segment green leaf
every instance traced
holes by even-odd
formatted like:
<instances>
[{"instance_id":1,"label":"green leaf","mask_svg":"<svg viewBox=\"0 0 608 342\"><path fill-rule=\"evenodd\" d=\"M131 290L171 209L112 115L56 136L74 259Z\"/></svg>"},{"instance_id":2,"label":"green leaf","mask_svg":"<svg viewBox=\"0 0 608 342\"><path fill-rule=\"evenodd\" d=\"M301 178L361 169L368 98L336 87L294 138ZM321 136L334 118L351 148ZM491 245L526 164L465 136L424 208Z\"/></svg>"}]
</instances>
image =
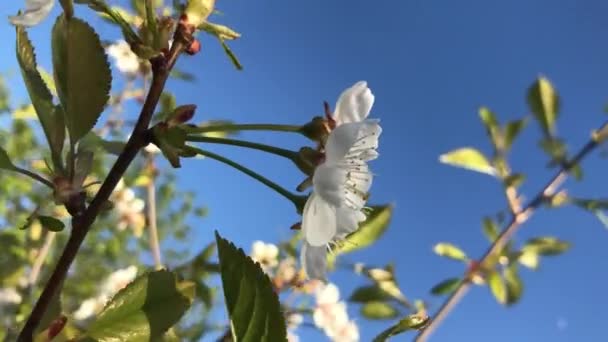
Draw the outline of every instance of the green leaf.
<instances>
[{"instance_id":1,"label":"green leaf","mask_svg":"<svg viewBox=\"0 0 608 342\"><path fill-rule=\"evenodd\" d=\"M506 305L512 305L518 302L521 298L523 291L523 284L521 279L518 273L516 264L514 264L504 269L503 274L506 286L507 294Z\"/></svg>"},{"instance_id":2,"label":"green leaf","mask_svg":"<svg viewBox=\"0 0 608 342\"><path fill-rule=\"evenodd\" d=\"M526 125L528 120L524 119L519 119L521 120L516 120L508 122L505 127L504 138L504 146L507 151L511 148L514 141Z\"/></svg>"},{"instance_id":3,"label":"green leaf","mask_svg":"<svg viewBox=\"0 0 608 342\"><path fill-rule=\"evenodd\" d=\"M545 153L551 157L550 166L555 165L559 165L566 160L567 152L567 148L565 143L561 139L555 138L549 137L551 138L542 139L539 144L541 148Z\"/></svg>"},{"instance_id":4,"label":"green leaf","mask_svg":"<svg viewBox=\"0 0 608 342\"><path fill-rule=\"evenodd\" d=\"M103 139L91 131L82 138L79 143L79 149L83 149L93 151L103 150L111 154L118 155L121 153L126 145L126 143L121 141L112 141Z\"/></svg>"},{"instance_id":5,"label":"green leaf","mask_svg":"<svg viewBox=\"0 0 608 342\"><path fill-rule=\"evenodd\" d=\"M520 253L517 259L519 263L532 270L537 270L539 265L539 255L535 252L537 251L533 251L527 250L529 251L524 251Z\"/></svg>"},{"instance_id":6,"label":"green leaf","mask_svg":"<svg viewBox=\"0 0 608 342\"><path fill-rule=\"evenodd\" d=\"M518 188L522 185L525 180L525 175L524 175L520 173L513 173L506 177L503 181L504 187L507 188L511 187Z\"/></svg>"},{"instance_id":7,"label":"green leaf","mask_svg":"<svg viewBox=\"0 0 608 342\"><path fill-rule=\"evenodd\" d=\"M547 256L555 256L563 253L570 248L570 243L565 241L560 240L554 237L539 237L528 240L524 246L523 245L522 251L526 251L533 252L540 255Z\"/></svg>"},{"instance_id":8,"label":"green leaf","mask_svg":"<svg viewBox=\"0 0 608 342\"><path fill-rule=\"evenodd\" d=\"M76 3L81 4L85 4L95 11L108 17L120 27L124 37L127 42L131 45L135 45L142 44L141 39L133 29L129 23L123 16L120 11L110 7L104 0L75 0Z\"/></svg>"},{"instance_id":9,"label":"green leaf","mask_svg":"<svg viewBox=\"0 0 608 342\"><path fill-rule=\"evenodd\" d=\"M449 278L439 283L432 288L430 292L434 295L442 295L450 293L454 291L459 287L462 282L463 281L459 278Z\"/></svg>"},{"instance_id":10,"label":"green leaf","mask_svg":"<svg viewBox=\"0 0 608 342\"><path fill-rule=\"evenodd\" d=\"M348 300L354 302L364 303L372 301L384 301L388 300L392 297L377 285L370 286L363 286L355 289L351 295Z\"/></svg>"},{"instance_id":11,"label":"green leaf","mask_svg":"<svg viewBox=\"0 0 608 342\"><path fill-rule=\"evenodd\" d=\"M101 341L147 341L160 338L182 317L191 305L194 295L194 287L192 282L178 282L174 274L165 270L146 273L140 276L115 295L87 330L86 337Z\"/></svg>"},{"instance_id":12,"label":"green leaf","mask_svg":"<svg viewBox=\"0 0 608 342\"><path fill-rule=\"evenodd\" d=\"M0 169L13 170L15 169L15 166L10 159L10 158L7 153L4 149L0 147Z\"/></svg>"},{"instance_id":13,"label":"green leaf","mask_svg":"<svg viewBox=\"0 0 608 342\"><path fill-rule=\"evenodd\" d=\"M499 124L494 113L490 109L486 107L481 107L479 110L479 114L480 118L486 129L486 131L490 139L497 150L502 150L503 139Z\"/></svg>"},{"instance_id":14,"label":"green leaf","mask_svg":"<svg viewBox=\"0 0 608 342\"><path fill-rule=\"evenodd\" d=\"M412 330L420 329L426 325L429 320L429 317L421 317L418 315L413 314L406 317L402 319L397 323L384 331L374 338L373 342L382 342L386 341L391 337L402 333L407 331Z\"/></svg>"},{"instance_id":15,"label":"green leaf","mask_svg":"<svg viewBox=\"0 0 608 342\"><path fill-rule=\"evenodd\" d=\"M219 40L222 47L224 51L231 61L237 70L242 70L243 68L242 64L240 62L234 53L225 42L224 39L219 38Z\"/></svg>"},{"instance_id":16,"label":"green leaf","mask_svg":"<svg viewBox=\"0 0 608 342\"><path fill-rule=\"evenodd\" d=\"M460 167L466 169L491 175L496 175L496 171L495 169L481 152L473 148L468 147L464 147L452 151L442 155L439 158L440 162L457 167Z\"/></svg>"},{"instance_id":17,"label":"green leaf","mask_svg":"<svg viewBox=\"0 0 608 342\"><path fill-rule=\"evenodd\" d=\"M338 255L347 253L367 247L377 241L384 233L388 227L392 216L393 209L393 205L384 205L380 206L374 206L368 215L366 221L361 224L358 230L347 236L345 240L333 249L332 253L328 253L328 265L332 266L335 261L335 259Z\"/></svg>"},{"instance_id":18,"label":"green leaf","mask_svg":"<svg viewBox=\"0 0 608 342\"><path fill-rule=\"evenodd\" d=\"M65 126L62 112L55 107L53 103L53 97L37 68L35 51L28 37L27 32L24 28L18 26L16 30L17 37L16 42L16 49L17 57L20 67L22 76L31 100L51 150L54 165L57 170L63 170L61 155L65 138Z\"/></svg>"},{"instance_id":19,"label":"green leaf","mask_svg":"<svg viewBox=\"0 0 608 342\"><path fill-rule=\"evenodd\" d=\"M485 217L482 224L483 232L486 237L489 241L491 243L493 243L498 237L500 233L499 228L495 222L491 219L489 217Z\"/></svg>"},{"instance_id":20,"label":"green leaf","mask_svg":"<svg viewBox=\"0 0 608 342\"><path fill-rule=\"evenodd\" d=\"M221 276L226 304L231 324L234 342L242 342L287 341L287 334L285 321L278 298L268 277L262 270L259 265L246 255L243 250L221 237L216 231L216 239L219 257Z\"/></svg>"},{"instance_id":21,"label":"green leaf","mask_svg":"<svg viewBox=\"0 0 608 342\"><path fill-rule=\"evenodd\" d=\"M74 145L93 128L108 101L111 81L111 72L107 58L98 36L95 32L86 22L76 18L68 20L62 15L57 20L53 28L52 41L54 75L58 93L64 112L66 124L70 137L70 143Z\"/></svg>"},{"instance_id":22,"label":"green leaf","mask_svg":"<svg viewBox=\"0 0 608 342\"><path fill-rule=\"evenodd\" d=\"M448 243L439 243L434 246L433 250L437 255L460 261L468 261L468 257L466 256L465 252L458 247L452 244Z\"/></svg>"},{"instance_id":23,"label":"green leaf","mask_svg":"<svg viewBox=\"0 0 608 342\"><path fill-rule=\"evenodd\" d=\"M361 308L361 314L366 318L374 320L391 319L397 317L399 314L398 310L389 304L384 302L376 301L372 301L364 304Z\"/></svg>"},{"instance_id":24,"label":"green leaf","mask_svg":"<svg viewBox=\"0 0 608 342\"><path fill-rule=\"evenodd\" d=\"M214 10L215 0L188 0L185 7L184 12L188 19L188 24L192 25L195 27L197 27L207 20Z\"/></svg>"},{"instance_id":25,"label":"green leaf","mask_svg":"<svg viewBox=\"0 0 608 342\"><path fill-rule=\"evenodd\" d=\"M491 270L487 275L487 282L490 289L496 300L501 304L505 304L507 301L507 290L502 278L500 274L495 270Z\"/></svg>"},{"instance_id":26,"label":"green leaf","mask_svg":"<svg viewBox=\"0 0 608 342\"><path fill-rule=\"evenodd\" d=\"M60 220L56 218L51 216L46 216L40 215L36 217L42 226L50 231L57 232L61 231L65 228L65 224Z\"/></svg>"},{"instance_id":27,"label":"green leaf","mask_svg":"<svg viewBox=\"0 0 608 342\"><path fill-rule=\"evenodd\" d=\"M547 138L555 135L555 125L559 113L560 105L559 97L553 86L547 78L541 76L535 81L529 89L527 97L529 107L535 118L539 123Z\"/></svg>"},{"instance_id":28,"label":"green leaf","mask_svg":"<svg viewBox=\"0 0 608 342\"><path fill-rule=\"evenodd\" d=\"M38 66L37 69L42 79L46 85L53 96L57 96L57 91L53 77L53 76L40 66ZM60 115L61 119L63 119L62 115L61 117Z\"/></svg>"}]
</instances>

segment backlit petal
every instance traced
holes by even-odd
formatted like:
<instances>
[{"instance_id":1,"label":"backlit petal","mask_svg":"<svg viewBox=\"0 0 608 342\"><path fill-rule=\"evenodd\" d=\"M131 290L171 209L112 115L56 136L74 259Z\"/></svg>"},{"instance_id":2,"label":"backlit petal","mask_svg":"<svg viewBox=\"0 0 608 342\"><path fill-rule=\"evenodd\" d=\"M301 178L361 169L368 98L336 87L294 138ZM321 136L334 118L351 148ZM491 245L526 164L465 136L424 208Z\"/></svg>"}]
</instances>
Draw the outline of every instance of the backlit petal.
<instances>
[{"instance_id":1,"label":"backlit petal","mask_svg":"<svg viewBox=\"0 0 608 342\"><path fill-rule=\"evenodd\" d=\"M322 198L314 192L313 192L308 199L303 210L302 229L307 242L313 246L326 246L332 239L336 232L336 209Z\"/></svg>"},{"instance_id":2,"label":"backlit petal","mask_svg":"<svg viewBox=\"0 0 608 342\"><path fill-rule=\"evenodd\" d=\"M11 24L15 25L19 25L29 27L39 24L43 20L47 17L54 5L54 0L26 0L26 8L24 12L19 15L13 16L9 16L9 20Z\"/></svg>"},{"instance_id":3,"label":"backlit petal","mask_svg":"<svg viewBox=\"0 0 608 342\"><path fill-rule=\"evenodd\" d=\"M382 131L377 120L368 120L360 122L343 124L335 128L330 134L326 143L326 161L330 163L340 161L344 159L352 160L353 162L360 161L364 161L370 157L369 149L374 150L378 147L378 138Z\"/></svg>"},{"instance_id":4,"label":"backlit petal","mask_svg":"<svg viewBox=\"0 0 608 342\"><path fill-rule=\"evenodd\" d=\"M329 165L324 163L317 167L313 176L313 184L314 192L324 199L324 200L337 207L343 203L344 197L344 185L346 182L347 176L347 172L343 167Z\"/></svg>"},{"instance_id":5,"label":"backlit petal","mask_svg":"<svg viewBox=\"0 0 608 342\"><path fill-rule=\"evenodd\" d=\"M349 88L343 91L336 104L333 118L338 125L349 123L362 121L368 116L374 101L374 96L371 91L367 86L367 82L363 81L359 81Z\"/></svg>"},{"instance_id":6,"label":"backlit petal","mask_svg":"<svg viewBox=\"0 0 608 342\"><path fill-rule=\"evenodd\" d=\"M312 246L306 242L304 242L301 251L301 263L306 275L310 279L316 279L325 280L325 277L327 265L327 246Z\"/></svg>"}]
</instances>

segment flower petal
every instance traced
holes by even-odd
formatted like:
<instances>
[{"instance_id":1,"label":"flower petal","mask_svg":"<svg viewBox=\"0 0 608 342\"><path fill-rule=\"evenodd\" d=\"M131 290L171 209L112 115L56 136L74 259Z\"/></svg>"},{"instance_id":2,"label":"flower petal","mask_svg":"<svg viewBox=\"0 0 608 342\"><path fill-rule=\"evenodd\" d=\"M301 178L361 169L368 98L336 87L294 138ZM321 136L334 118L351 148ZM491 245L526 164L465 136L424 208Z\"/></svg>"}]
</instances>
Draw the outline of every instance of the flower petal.
<instances>
[{"instance_id":1,"label":"flower petal","mask_svg":"<svg viewBox=\"0 0 608 342\"><path fill-rule=\"evenodd\" d=\"M361 122L343 124L338 126L331 132L325 145L326 155L326 161L330 163L339 161L346 159L354 163L358 161L364 161L371 156L376 157L373 152L367 152L370 150L375 150L378 146L378 139L382 131L377 120L366 120Z\"/></svg>"},{"instance_id":2,"label":"flower petal","mask_svg":"<svg viewBox=\"0 0 608 342\"><path fill-rule=\"evenodd\" d=\"M362 121L368 116L374 101L374 96L371 91L367 86L367 82L363 81L359 81L349 88L342 92L336 104L333 118L338 125Z\"/></svg>"},{"instance_id":3,"label":"flower petal","mask_svg":"<svg viewBox=\"0 0 608 342\"><path fill-rule=\"evenodd\" d=\"M347 178L347 172L345 169L338 166L333 166L325 163L318 166L315 171L313 177L313 182L314 192L326 201L337 207L341 206L344 200L344 194L345 190L344 188Z\"/></svg>"},{"instance_id":4,"label":"flower petal","mask_svg":"<svg viewBox=\"0 0 608 342\"><path fill-rule=\"evenodd\" d=\"M325 280L325 276L327 267L327 246L313 246L304 241L301 251L301 265L305 272L306 276L310 279L316 279Z\"/></svg>"},{"instance_id":5,"label":"flower petal","mask_svg":"<svg viewBox=\"0 0 608 342\"><path fill-rule=\"evenodd\" d=\"M47 17L54 5L54 0L26 0L26 9L22 14L14 16L9 16L9 22L14 25L18 25L28 27L30 27L38 24Z\"/></svg>"},{"instance_id":6,"label":"flower petal","mask_svg":"<svg viewBox=\"0 0 608 342\"><path fill-rule=\"evenodd\" d=\"M307 242L312 246L318 247L327 245L332 239L336 232L336 209L313 191L307 201L303 210L302 230Z\"/></svg>"},{"instance_id":7,"label":"flower petal","mask_svg":"<svg viewBox=\"0 0 608 342\"><path fill-rule=\"evenodd\" d=\"M337 230L336 237L340 239L344 239L347 235L357 230L361 221L361 215L363 215L363 220L365 219L365 215L359 210L353 210L349 208L342 207L337 209Z\"/></svg>"}]
</instances>

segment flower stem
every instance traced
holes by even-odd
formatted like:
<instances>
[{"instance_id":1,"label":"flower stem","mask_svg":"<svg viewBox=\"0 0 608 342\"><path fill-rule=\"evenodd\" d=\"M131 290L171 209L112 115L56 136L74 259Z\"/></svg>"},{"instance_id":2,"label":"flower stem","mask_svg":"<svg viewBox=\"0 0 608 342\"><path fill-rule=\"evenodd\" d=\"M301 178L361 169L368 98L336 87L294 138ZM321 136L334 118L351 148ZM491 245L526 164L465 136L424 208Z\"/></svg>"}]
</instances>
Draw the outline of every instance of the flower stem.
<instances>
[{"instance_id":1,"label":"flower stem","mask_svg":"<svg viewBox=\"0 0 608 342\"><path fill-rule=\"evenodd\" d=\"M295 162L297 160L298 156L297 152L268 145L257 143L239 140L223 138L209 137L193 135L189 135L186 137L186 141L210 143L229 145L244 147L258 150L284 157Z\"/></svg>"},{"instance_id":2,"label":"flower stem","mask_svg":"<svg viewBox=\"0 0 608 342\"><path fill-rule=\"evenodd\" d=\"M199 127L186 126L185 128L188 133L197 133L220 132L249 131L247 130L253 131L257 130L268 131L291 132L300 133L301 129L301 126L293 125L269 124L210 124L210 125Z\"/></svg>"},{"instance_id":3,"label":"flower stem","mask_svg":"<svg viewBox=\"0 0 608 342\"><path fill-rule=\"evenodd\" d=\"M303 208L306 197L294 194L263 176L242 165L222 156L209 151L194 147L189 146L188 148L192 151L223 163L232 167L246 174L275 191L292 202L299 210Z\"/></svg>"},{"instance_id":4,"label":"flower stem","mask_svg":"<svg viewBox=\"0 0 608 342\"><path fill-rule=\"evenodd\" d=\"M51 182L39 175L26 169L14 166L13 171L20 173L33 179L51 188L53 190L54 186Z\"/></svg>"}]
</instances>

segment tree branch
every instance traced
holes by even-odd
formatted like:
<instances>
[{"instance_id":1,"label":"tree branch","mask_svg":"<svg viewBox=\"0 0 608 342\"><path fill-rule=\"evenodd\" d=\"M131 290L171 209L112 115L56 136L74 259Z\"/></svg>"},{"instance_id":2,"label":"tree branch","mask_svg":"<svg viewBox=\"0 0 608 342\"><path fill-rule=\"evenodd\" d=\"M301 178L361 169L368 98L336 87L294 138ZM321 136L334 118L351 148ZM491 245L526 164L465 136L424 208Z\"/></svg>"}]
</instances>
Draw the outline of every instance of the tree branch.
<instances>
[{"instance_id":1,"label":"tree branch","mask_svg":"<svg viewBox=\"0 0 608 342\"><path fill-rule=\"evenodd\" d=\"M147 145L150 140L148 128L157 104L163 91L171 69L174 65L179 55L184 51L187 38L183 37L184 33L178 26L171 49L167 56L161 56L151 59L153 76L150 88L133 131L124 149L115 162L99 190L90 204L82 214L77 215L72 217L72 229L70 237L56 266L41 295L36 303L19 336L17 341L32 341L33 335L53 296L64 279L80 247L90 228L119 181L141 148Z\"/></svg>"},{"instance_id":2,"label":"tree branch","mask_svg":"<svg viewBox=\"0 0 608 342\"><path fill-rule=\"evenodd\" d=\"M488 262L491 258L502 250L522 224L527 221L546 199L552 197L567 178L569 172L577 165L591 152L599 145L594 139L591 139L570 161L566 163L523 209L513 214L509 223L494 242L478 261L480 266ZM414 340L417 342L424 342L467 293L471 285L471 278L465 275L464 280L459 286L445 301L431 320L419 333ZM603 124L599 131L607 128L608 122Z\"/></svg>"}]
</instances>

